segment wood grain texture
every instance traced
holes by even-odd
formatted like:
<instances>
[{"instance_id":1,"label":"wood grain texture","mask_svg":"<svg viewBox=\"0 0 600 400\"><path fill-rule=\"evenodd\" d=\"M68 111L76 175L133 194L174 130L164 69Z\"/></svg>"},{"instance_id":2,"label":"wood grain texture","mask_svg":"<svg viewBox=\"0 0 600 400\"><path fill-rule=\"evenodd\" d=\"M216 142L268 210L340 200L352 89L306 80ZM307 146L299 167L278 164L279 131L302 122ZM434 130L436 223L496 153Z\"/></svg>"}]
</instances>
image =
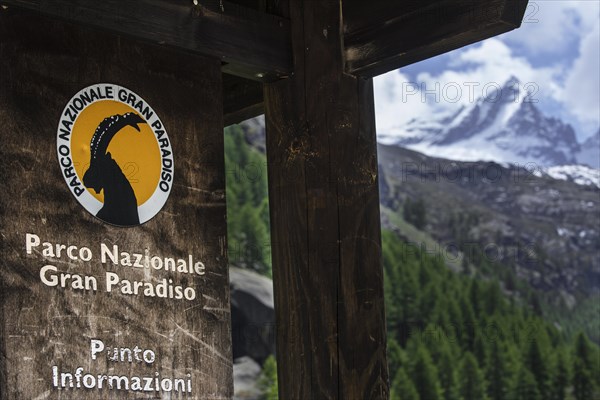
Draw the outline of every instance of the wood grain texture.
<instances>
[{"instance_id":1,"label":"wood grain texture","mask_svg":"<svg viewBox=\"0 0 600 400\"><path fill-rule=\"evenodd\" d=\"M149 42L168 46L179 50L216 58L223 62L223 71L232 74L260 81L274 80L291 73L291 55L289 45L289 25L286 19L220 0L204 0L195 6L192 1L170 0L130 0L126 1L112 0L95 1L79 0L1 0L0 4L30 10L48 16L99 28Z\"/></svg>"},{"instance_id":2,"label":"wood grain texture","mask_svg":"<svg viewBox=\"0 0 600 400\"><path fill-rule=\"evenodd\" d=\"M219 58L223 62L222 71L239 79L224 78L225 123L229 125L261 114L264 109L260 84L244 83L240 78L259 82L269 82L293 75L288 3L282 0L205 0L194 6L192 1L166 0L104 1L100 2L56 0L50 2L38 0L0 0L0 4L31 10L53 18L59 18L133 37L185 51ZM356 0L343 0L344 54L347 72L358 76L371 77L484 39L516 28L521 24L528 0L495 0L484 2L473 0L452 0L404 1L400 4L390 0L378 0L367 2Z\"/></svg>"},{"instance_id":3,"label":"wood grain texture","mask_svg":"<svg viewBox=\"0 0 600 400\"><path fill-rule=\"evenodd\" d=\"M265 104L273 260L274 291L276 304L278 372L280 399L384 399L388 397L388 374L385 350L386 342L383 295L376 151L372 82L344 74L340 2L331 0L290 2L295 74L290 79L265 85Z\"/></svg>"},{"instance_id":4,"label":"wood grain texture","mask_svg":"<svg viewBox=\"0 0 600 400\"><path fill-rule=\"evenodd\" d=\"M356 0L343 0L346 69L348 73L369 77L381 74L509 31L519 27L526 11L528 0L490 0L486 1L470 0L417 0L400 2L385 0L378 0L367 2Z\"/></svg>"},{"instance_id":5,"label":"wood grain texture","mask_svg":"<svg viewBox=\"0 0 600 400\"><path fill-rule=\"evenodd\" d=\"M262 84L249 80L226 74L223 74L223 87L224 119L225 126L239 123L245 120L259 115L264 114L263 89Z\"/></svg>"},{"instance_id":6,"label":"wood grain texture","mask_svg":"<svg viewBox=\"0 0 600 400\"><path fill-rule=\"evenodd\" d=\"M135 43L125 38L101 34L11 10L1 10L0 15L0 213L0 400L59 399L155 399L159 398L228 399L232 397L232 375L229 288L226 253L221 65L219 61L173 52L160 47ZM61 113L70 98L83 87L101 82L112 82L129 88L144 98L160 116L166 126L175 155L176 179L169 199L160 213L144 225L133 228L118 228L105 224L84 210L70 193L59 168L56 151L56 131ZM180 397L166 393L137 393L115 390L57 390L52 387L52 365L72 372L79 366L94 373L151 376L157 371L164 377L192 374L193 392ZM132 268L100 263L98 257L100 242L132 252L148 248L154 254L169 257L186 257L191 254L205 262L207 274L203 276L169 274L164 271L141 272ZM105 271L116 271L122 278L153 281L171 276L174 281L197 288L198 298L193 302L121 295L102 291L101 278ZM109 346L138 346L156 351L156 361L152 366L112 362L103 357L92 362L89 355L91 338L100 338ZM95 254L91 262L46 258L38 253L27 255L25 249L25 233L35 233L44 241L90 247ZM55 264L61 271L99 276L98 292L78 291L45 286L40 282L39 271L44 264Z\"/></svg>"}]
</instances>

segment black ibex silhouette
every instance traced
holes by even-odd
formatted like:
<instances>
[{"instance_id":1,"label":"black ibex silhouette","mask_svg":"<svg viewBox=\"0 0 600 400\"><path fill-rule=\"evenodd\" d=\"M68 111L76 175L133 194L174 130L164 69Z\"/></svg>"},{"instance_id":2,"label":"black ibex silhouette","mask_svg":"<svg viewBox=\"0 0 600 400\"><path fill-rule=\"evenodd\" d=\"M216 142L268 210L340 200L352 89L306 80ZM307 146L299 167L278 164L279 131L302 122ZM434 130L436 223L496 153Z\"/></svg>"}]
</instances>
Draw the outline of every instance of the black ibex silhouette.
<instances>
[{"instance_id":1,"label":"black ibex silhouette","mask_svg":"<svg viewBox=\"0 0 600 400\"><path fill-rule=\"evenodd\" d=\"M112 158L111 153L107 151L110 142L115 135L126 126L130 126L139 131L138 124L146 123L139 115L131 112L121 115L114 115L103 120L97 128L91 140L90 149L90 166L83 176L83 183L87 188L91 188L97 193L104 189L104 204L96 216L105 221L114 225L127 226L139 225L139 217L136 196L130 183L118 165Z\"/></svg>"}]
</instances>

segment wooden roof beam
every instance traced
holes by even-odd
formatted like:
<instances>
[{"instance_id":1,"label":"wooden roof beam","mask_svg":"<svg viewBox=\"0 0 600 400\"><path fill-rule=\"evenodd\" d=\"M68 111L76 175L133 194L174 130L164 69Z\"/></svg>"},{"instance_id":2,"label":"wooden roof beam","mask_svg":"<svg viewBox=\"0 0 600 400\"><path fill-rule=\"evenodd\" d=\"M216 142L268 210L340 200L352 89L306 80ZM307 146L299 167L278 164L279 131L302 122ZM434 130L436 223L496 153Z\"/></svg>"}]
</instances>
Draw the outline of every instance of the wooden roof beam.
<instances>
[{"instance_id":1,"label":"wooden roof beam","mask_svg":"<svg viewBox=\"0 0 600 400\"><path fill-rule=\"evenodd\" d=\"M224 125L227 126L239 123L245 120L255 117L264 113L263 86L260 82L256 82L230 75L224 74L223 79Z\"/></svg>"},{"instance_id":2,"label":"wooden roof beam","mask_svg":"<svg viewBox=\"0 0 600 400\"><path fill-rule=\"evenodd\" d=\"M416 0L402 1L376 0L367 2L360 0L347 0L343 3L346 71L351 74L371 77L483 40L519 27L528 4L528 0Z\"/></svg>"},{"instance_id":3,"label":"wooden roof beam","mask_svg":"<svg viewBox=\"0 0 600 400\"><path fill-rule=\"evenodd\" d=\"M290 27L287 19L248 8L227 1L213 0L198 0L196 6L192 0L104 0L100 1L80 0L0 0L1 5L7 7L16 7L42 14L46 16L97 28L158 44L170 46L182 50L220 59L223 64L223 72L257 81L268 82L290 75L292 71L292 60L290 42Z\"/></svg>"}]
</instances>

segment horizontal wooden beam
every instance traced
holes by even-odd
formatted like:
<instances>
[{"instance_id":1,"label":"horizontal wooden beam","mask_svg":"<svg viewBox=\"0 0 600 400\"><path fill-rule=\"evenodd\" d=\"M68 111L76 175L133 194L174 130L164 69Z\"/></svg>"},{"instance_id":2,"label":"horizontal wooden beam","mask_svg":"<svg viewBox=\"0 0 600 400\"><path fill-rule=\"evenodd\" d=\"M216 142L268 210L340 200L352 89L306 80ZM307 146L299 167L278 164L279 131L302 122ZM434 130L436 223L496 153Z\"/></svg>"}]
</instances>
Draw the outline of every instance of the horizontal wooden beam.
<instances>
[{"instance_id":1,"label":"horizontal wooden beam","mask_svg":"<svg viewBox=\"0 0 600 400\"><path fill-rule=\"evenodd\" d=\"M256 82L230 75L224 74L223 79L224 122L225 126L236 124L264 113L263 92L263 86L260 82Z\"/></svg>"},{"instance_id":2,"label":"horizontal wooden beam","mask_svg":"<svg viewBox=\"0 0 600 400\"><path fill-rule=\"evenodd\" d=\"M259 115L264 111L261 82L271 82L293 74L292 46L289 20L287 6L281 6L281 0L272 0L265 3L260 0L199 0L195 6L193 0L102 0L0 0L2 6L32 11L39 15L92 27L176 49L218 58L222 61L222 72L235 78L223 80L225 123L232 124ZM387 0L344 0L342 4L345 63L346 72L356 75L371 77L473 43L518 27L527 7L527 0L410 0L399 3Z\"/></svg>"},{"instance_id":3,"label":"horizontal wooden beam","mask_svg":"<svg viewBox=\"0 0 600 400\"><path fill-rule=\"evenodd\" d=\"M528 4L528 0L413 0L398 2L386 0L376 0L367 2L360 0L345 0L343 4L346 71L352 74L371 77L474 43L519 27Z\"/></svg>"},{"instance_id":4,"label":"horizontal wooden beam","mask_svg":"<svg viewBox=\"0 0 600 400\"><path fill-rule=\"evenodd\" d=\"M371 48L372 53L364 53L362 59L352 61L347 53L346 67L351 73L368 77L419 61L504 32L518 26L521 22L527 1L517 0L493 0L488 3L481 4L470 1L423 0L403 2L401 6L387 0L376 0L371 2L344 0L345 41L346 51L352 52L357 43L366 43L370 40L377 43ZM224 108L226 125L237 123L264 113L263 94L260 84L232 76L224 76ZM414 32L403 28L402 23L413 23ZM449 23L449 27L444 28L445 21ZM435 30L431 26L439 26Z\"/></svg>"},{"instance_id":5,"label":"horizontal wooden beam","mask_svg":"<svg viewBox=\"0 0 600 400\"><path fill-rule=\"evenodd\" d=\"M219 59L223 62L223 72L263 82L273 81L291 74L292 68L289 21L283 18L220 0L203 0L194 2L189 0L20 0L0 0L2 7L16 7L67 21L103 29L115 33Z\"/></svg>"}]
</instances>

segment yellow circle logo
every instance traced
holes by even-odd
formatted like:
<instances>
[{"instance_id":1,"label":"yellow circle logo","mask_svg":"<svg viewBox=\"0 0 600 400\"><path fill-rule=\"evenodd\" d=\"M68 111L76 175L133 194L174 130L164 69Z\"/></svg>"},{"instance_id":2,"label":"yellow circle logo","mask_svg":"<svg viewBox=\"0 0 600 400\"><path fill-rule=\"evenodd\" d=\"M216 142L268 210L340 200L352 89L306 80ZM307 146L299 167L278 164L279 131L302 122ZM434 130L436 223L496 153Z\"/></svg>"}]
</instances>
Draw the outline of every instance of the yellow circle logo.
<instances>
[{"instance_id":1,"label":"yellow circle logo","mask_svg":"<svg viewBox=\"0 0 600 400\"><path fill-rule=\"evenodd\" d=\"M126 88L112 84L97 84L83 89L72 98L63 111L57 133L57 152L63 175L73 194L84 208L105 222L120 226L135 226L146 222L159 212L167 200L173 181L173 155L171 145L163 123L151 107L139 96Z\"/></svg>"}]
</instances>

